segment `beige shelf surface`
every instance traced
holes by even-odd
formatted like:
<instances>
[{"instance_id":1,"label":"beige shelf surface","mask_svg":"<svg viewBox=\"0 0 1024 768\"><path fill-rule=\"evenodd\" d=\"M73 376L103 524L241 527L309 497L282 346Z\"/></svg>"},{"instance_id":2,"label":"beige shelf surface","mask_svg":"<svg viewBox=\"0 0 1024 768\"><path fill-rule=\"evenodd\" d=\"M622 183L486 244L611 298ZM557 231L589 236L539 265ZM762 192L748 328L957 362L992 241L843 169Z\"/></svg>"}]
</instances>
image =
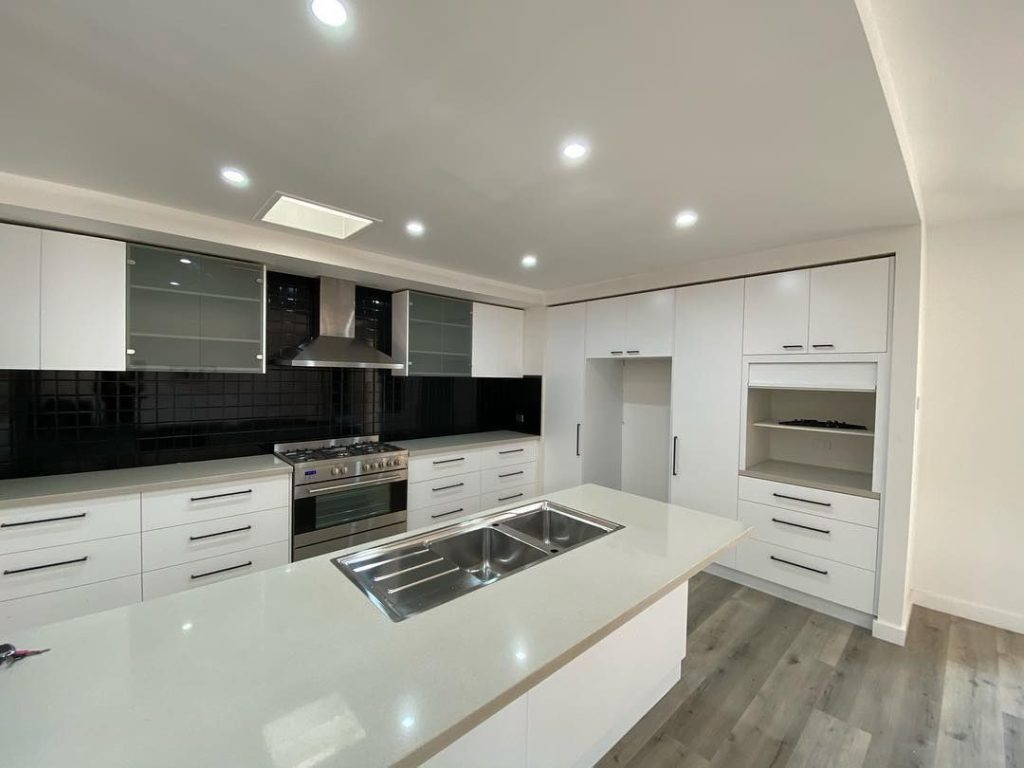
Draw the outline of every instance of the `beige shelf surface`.
<instances>
[{"instance_id":1,"label":"beige shelf surface","mask_svg":"<svg viewBox=\"0 0 1024 768\"><path fill-rule=\"evenodd\" d=\"M866 473L777 460L768 460L739 471L740 475L762 479L788 483L877 499L881 495L871 490L872 484L871 473Z\"/></svg>"}]
</instances>

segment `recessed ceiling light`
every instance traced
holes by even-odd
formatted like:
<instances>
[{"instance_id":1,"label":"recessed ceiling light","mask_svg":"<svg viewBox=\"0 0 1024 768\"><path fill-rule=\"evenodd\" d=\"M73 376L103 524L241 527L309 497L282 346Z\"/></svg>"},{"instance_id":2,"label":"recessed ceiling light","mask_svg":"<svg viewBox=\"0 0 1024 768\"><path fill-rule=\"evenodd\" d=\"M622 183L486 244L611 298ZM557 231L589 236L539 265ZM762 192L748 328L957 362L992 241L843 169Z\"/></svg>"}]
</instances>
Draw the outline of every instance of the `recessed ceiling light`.
<instances>
[{"instance_id":1,"label":"recessed ceiling light","mask_svg":"<svg viewBox=\"0 0 1024 768\"><path fill-rule=\"evenodd\" d=\"M680 229L692 227L699 219L697 212L691 209L680 211L675 218L675 226Z\"/></svg>"},{"instance_id":2,"label":"recessed ceiling light","mask_svg":"<svg viewBox=\"0 0 1024 768\"><path fill-rule=\"evenodd\" d=\"M589 147L585 141L581 139L573 139L566 142L562 148L562 154L564 158L570 161L579 161L585 158L589 152Z\"/></svg>"},{"instance_id":3,"label":"recessed ceiling light","mask_svg":"<svg viewBox=\"0 0 1024 768\"><path fill-rule=\"evenodd\" d=\"M220 172L222 180L231 185L237 187L245 187L249 185L249 178L246 173L239 169L234 167L223 167Z\"/></svg>"},{"instance_id":4,"label":"recessed ceiling light","mask_svg":"<svg viewBox=\"0 0 1024 768\"><path fill-rule=\"evenodd\" d=\"M339 239L346 239L373 223L373 219L280 193L276 193L272 203L259 218L265 222Z\"/></svg>"},{"instance_id":5,"label":"recessed ceiling light","mask_svg":"<svg viewBox=\"0 0 1024 768\"><path fill-rule=\"evenodd\" d=\"M421 237L425 232L425 226L421 221L413 220L406 223L406 230L409 235L413 237Z\"/></svg>"},{"instance_id":6,"label":"recessed ceiling light","mask_svg":"<svg viewBox=\"0 0 1024 768\"><path fill-rule=\"evenodd\" d=\"M192 260L188 258L181 258L180 257L179 262L183 264L191 264Z\"/></svg>"},{"instance_id":7,"label":"recessed ceiling light","mask_svg":"<svg viewBox=\"0 0 1024 768\"><path fill-rule=\"evenodd\" d=\"M313 14L323 23L332 27L339 27L345 24L347 20L347 11L344 5L338 0L312 0L310 6Z\"/></svg>"},{"instance_id":8,"label":"recessed ceiling light","mask_svg":"<svg viewBox=\"0 0 1024 768\"><path fill-rule=\"evenodd\" d=\"M176 287L180 286L180 282L176 281L171 281L168 283L172 286Z\"/></svg>"},{"instance_id":9,"label":"recessed ceiling light","mask_svg":"<svg viewBox=\"0 0 1024 768\"><path fill-rule=\"evenodd\" d=\"M522 257L521 261L521 265L525 268L532 268L536 266L538 261L536 256L531 254L527 254Z\"/></svg>"}]
</instances>

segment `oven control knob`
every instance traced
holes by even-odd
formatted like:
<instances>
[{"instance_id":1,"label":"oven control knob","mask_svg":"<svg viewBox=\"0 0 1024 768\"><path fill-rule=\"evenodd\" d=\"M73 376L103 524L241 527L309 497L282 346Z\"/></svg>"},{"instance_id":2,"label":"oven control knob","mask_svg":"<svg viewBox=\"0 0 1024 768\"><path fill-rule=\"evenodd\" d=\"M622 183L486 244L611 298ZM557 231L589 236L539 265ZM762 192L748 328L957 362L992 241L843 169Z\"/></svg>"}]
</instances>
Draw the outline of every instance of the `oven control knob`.
<instances>
[{"instance_id":1,"label":"oven control knob","mask_svg":"<svg viewBox=\"0 0 1024 768\"><path fill-rule=\"evenodd\" d=\"M333 467L331 470L331 474L334 476L339 476L342 472L341 467Z\"/></svg>"}]
</instances>

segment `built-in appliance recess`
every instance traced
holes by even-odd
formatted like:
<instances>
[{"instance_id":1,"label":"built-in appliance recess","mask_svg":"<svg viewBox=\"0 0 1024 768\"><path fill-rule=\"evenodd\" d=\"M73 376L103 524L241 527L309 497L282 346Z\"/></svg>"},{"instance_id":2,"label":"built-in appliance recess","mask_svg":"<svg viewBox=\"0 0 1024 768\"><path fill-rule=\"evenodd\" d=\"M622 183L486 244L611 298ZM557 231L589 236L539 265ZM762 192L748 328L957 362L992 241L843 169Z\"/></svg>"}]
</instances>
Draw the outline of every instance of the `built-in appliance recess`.
<instances>
[{"instance_id":1,"label":"built-in appliance recess","mask_svg":"<svg viewBox=\"0 0 1024 768\"><path fill-rule=\"evenodd\" d=\"M378 435L317 441L274 445L275 454L293 466L293 501L292 560L296 561L382 538L406 531L408 452L389 444L379 442Z\"/></svg>"}]
</instances>

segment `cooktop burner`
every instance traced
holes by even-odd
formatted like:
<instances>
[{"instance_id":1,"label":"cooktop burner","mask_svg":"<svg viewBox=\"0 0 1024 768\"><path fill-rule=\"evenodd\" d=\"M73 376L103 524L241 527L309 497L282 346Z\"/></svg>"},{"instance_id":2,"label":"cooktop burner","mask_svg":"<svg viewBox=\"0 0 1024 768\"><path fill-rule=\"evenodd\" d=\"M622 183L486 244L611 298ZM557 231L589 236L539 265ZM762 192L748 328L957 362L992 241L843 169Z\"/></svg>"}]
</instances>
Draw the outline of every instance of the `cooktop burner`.
<instances>
[{"instance_id":1,"label":"cooktop burner","mask_svg":"<svg viewBox=\"0 0 1024 768\"><path fill-rule=\"evenodd\" d=\"M372 442L366 442L343 446L312 448L295 448L281 451L277 454L287 460L295 463L343 458L385 453L395 453L402 450L397 447L386 443Z\"/></svg>"}]
</instances>

